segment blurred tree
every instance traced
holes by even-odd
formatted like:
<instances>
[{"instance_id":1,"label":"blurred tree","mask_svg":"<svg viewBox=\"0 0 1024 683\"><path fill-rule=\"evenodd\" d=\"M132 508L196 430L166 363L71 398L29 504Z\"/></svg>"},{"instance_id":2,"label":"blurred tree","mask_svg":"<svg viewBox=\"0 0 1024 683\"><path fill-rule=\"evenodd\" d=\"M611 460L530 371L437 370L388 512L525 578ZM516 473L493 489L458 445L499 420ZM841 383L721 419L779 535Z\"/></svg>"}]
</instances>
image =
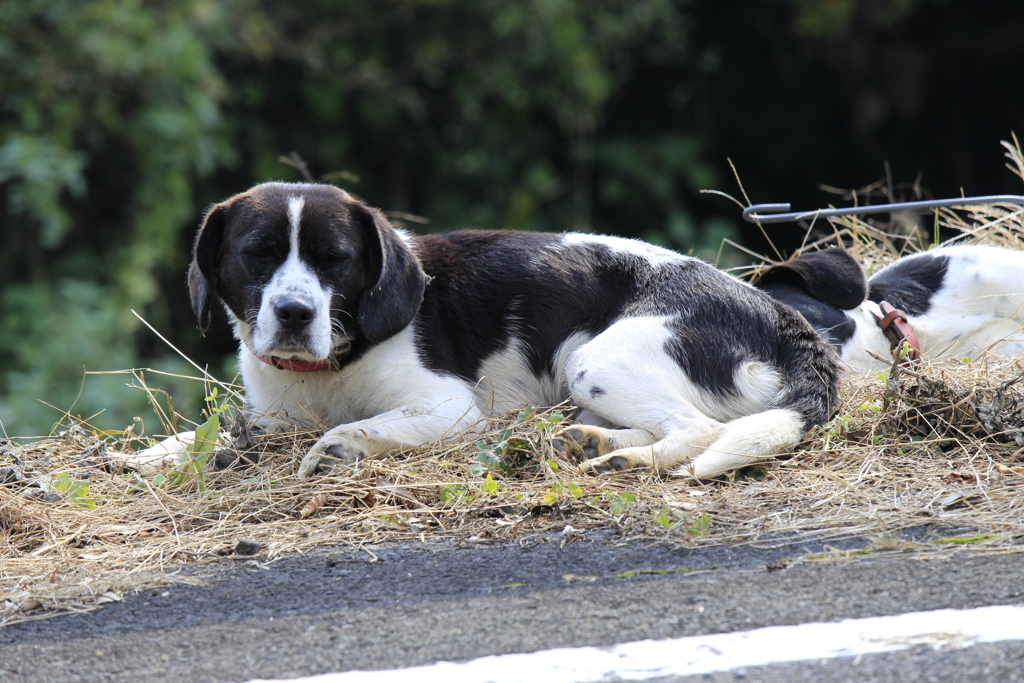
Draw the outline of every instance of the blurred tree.
<instances>
[{"instance_id":1,"label":"blurred tree","mask_svg":"<svg viewBox=\"0 0 1024 683\"><path fill-rule=\"evenodd\" d=\"M288 4L239 0L229 5L240 45L226 56L225 70L233 74L228 119L245 123L234 131L246 168L265 178L283 174L277 159L282 150L297 150L317 171L348 171L340 181L373 203L395 210L413 210L431 218L433 230L477 225L540 229L624 230L594 211L602 197L593 198L596 177L620 174L622 167L595 134L604 124L605 103L631 76L636 60L670 61L685 58L689 27L683 4L657 0L520 0L383 0L370 5L349 0L302 0ZM714 176L694 136L682 141L679 133L651 129L635 136L640 144L656 149L665 141L673 160L660 164L661 185L699 190L693 181ZM613 150L629 146L630 140L609 141ZM650 199L664 200L663 186ZM657 210L663 225L669 212Z\"/></svg>"},{"instance_id":2,"label":"blurred tree","mask_svg":"<svg viewBox=\"0 0 1024 683\"><path fill-rule=\"evenodd\" d=\"M185 264L179 238L182 228L195 220L192 186L231 158L222 130L219 102L224 92L223 82L212 63L206 33L212 18L208 2L149 3L114 0L17 0L0 4L0 201L5 207L0 258L0 348L6 361L0 375L0 421L18 433L46 431L59 415L38 400L70 409L83 383L83 371L131 367L138 362L135 334L139 326L130 310L139 309L160 318L159 270ZM111 418L123 427L146 398L138 391L128 399L114 391L124 380L95 378L77 406L86 413L111 408Z\"/></svg>"}]
</instances>

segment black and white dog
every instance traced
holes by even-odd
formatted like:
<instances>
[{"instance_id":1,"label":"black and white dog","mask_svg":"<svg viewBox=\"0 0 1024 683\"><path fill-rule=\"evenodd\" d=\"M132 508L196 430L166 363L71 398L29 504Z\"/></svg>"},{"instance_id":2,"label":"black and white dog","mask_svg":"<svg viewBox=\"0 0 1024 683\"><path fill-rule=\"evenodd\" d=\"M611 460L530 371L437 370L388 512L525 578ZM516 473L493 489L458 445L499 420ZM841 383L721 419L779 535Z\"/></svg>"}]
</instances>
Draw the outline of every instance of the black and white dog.
<instances>
[{"instance_id":1,"label":"black and white dog","mask_svg":"<svg viewBox=\"0 0 1024 683\"><path fill-rule=\"evenodd\" d=\"M832 249L804 254L767 270L758 280L757 287L799 312L838 349L843 360L854 370L872 370L888 367L894 346L905 338L923 357L930 360L978 358L986 354L1010 356L1024 355L1024 252L974 244L942 247L902 257L866 279L861 267L846 250Z\"/></svg>"},{"instance_id":2,"label":"black and white dog","mask_svg":"<svg viewBox=\"0 0 1024 683\"><path fill-rule=\"evenodd\" d=\"M333 460L348 461L439 441L479 429L486 418L528 404L553 406L567 399L582 408L581 425L566 429L555 438L556 446L585 459L584 469L597 472L643 466L659 472L704 478L791 450L809 428L828 419L836 403L840 364L833 350L797 314L751 286L700 261L635 240L588 235L484 231L412 236L392 227L380 212L327 185L266 183L229 199L209 210L197 236L189 276L190 297L202 331L208 330L215 299L221 299L237 336L248 412L258 426L270 430L287 425L326 425L329 429L299 465L298 474L305 478Z\"/></svg>"}]
</instances>

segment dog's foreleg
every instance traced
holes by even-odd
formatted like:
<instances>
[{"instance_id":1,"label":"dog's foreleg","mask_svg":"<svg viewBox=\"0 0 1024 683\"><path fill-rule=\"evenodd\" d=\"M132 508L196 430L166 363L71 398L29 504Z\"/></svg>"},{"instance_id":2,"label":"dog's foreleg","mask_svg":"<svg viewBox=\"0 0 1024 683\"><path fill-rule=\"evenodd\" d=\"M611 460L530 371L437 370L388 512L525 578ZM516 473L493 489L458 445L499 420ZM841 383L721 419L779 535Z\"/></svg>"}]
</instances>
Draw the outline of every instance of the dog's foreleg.
<instances>
[{"instance_id":1,"label":"dog's foreleg","mask_svg":"<svg viewBox=\"0 0 1024 683\"><path fill-rule=\"evenodd\" d=\"M483 415L470 396L465 398L428 399L377 415L371 418L338 426L326 432L301 461L297 474L301 478L307 478L319 471L330 469L336 463L351 464L362 459L448 439L478 428Z\"/></svg>"}]
</instances>

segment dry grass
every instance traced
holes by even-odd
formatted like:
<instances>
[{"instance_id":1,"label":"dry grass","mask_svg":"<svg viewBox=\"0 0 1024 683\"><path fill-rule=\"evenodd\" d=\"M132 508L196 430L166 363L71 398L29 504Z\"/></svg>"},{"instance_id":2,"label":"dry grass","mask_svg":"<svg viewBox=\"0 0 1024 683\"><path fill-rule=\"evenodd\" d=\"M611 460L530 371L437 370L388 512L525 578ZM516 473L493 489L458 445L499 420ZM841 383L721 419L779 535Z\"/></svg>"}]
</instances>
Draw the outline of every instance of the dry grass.
<instances>
[{"instance_id":1,"label":"dry grass","mask_svg":"<svg viewBox=\"0 0 1024 683\"><path fill-rule=\"evenodd\" d=\"M923 365L878 376L849 376L843 381L838 417L810 434L792 457L743 471L728 481L703 483L632 473L601 477L582 476L574 464L559 459L545 442L561 421L552 411L527 411L496 421L489 435L454 447L429 447L363 463L308 482L293 477L299 457L312 443L312 434L276 436L257 443L258 464L205 473L205 492L194 478L181 482L119 470L105 452L136 446L129 436L98 435L80 425L72 425L56 437L28 443L0 442L0 624L91 608L133 591L200 579L182 568L234 561L241 538L259 542L258 562L338 544L367 547L389 540L422 541L442 537L503 540L534 532L562 532L607 527L688 547L858 535L876 540L876 550L908 546L898 540L900 530L923 525L968 531L972 535L912 545L919 549L961 542L999 552L1024 548L1024 398L1020 361L992 359L971 364ZM876 225L854 219L836 221L817 246L842 242L871 267L921 245L921 237L894 234ZM984 206L966 212L942 212L941 221L973 241L1023 248L1024 220L1017 207Z\"/></svg>"}]
</instances>

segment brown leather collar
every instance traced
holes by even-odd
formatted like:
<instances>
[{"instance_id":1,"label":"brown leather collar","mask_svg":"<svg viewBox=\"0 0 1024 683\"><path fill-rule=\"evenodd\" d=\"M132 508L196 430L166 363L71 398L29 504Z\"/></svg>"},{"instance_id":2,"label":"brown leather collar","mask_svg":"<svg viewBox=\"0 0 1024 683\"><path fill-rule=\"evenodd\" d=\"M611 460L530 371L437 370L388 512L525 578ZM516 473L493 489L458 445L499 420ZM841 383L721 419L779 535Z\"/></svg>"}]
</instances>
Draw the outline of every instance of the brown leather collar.
<instances>
[{"instance_id":1,"label":"brown leather collar","mask_svg":"<svg viewBox=\"0 0 1024 683\"><path fill-rule=\"evenodd\" d=\"M891 343L894 357L899 357L901 365L909 365L919 362L921 358L920 345L908 322L907 314L901 310L896 308L887 302L883 301L878 303L882 313L881 317L876 315L877 323ZM908 347L904 353L902 349L904 341Z\"/></svg>"}]
</instances>

